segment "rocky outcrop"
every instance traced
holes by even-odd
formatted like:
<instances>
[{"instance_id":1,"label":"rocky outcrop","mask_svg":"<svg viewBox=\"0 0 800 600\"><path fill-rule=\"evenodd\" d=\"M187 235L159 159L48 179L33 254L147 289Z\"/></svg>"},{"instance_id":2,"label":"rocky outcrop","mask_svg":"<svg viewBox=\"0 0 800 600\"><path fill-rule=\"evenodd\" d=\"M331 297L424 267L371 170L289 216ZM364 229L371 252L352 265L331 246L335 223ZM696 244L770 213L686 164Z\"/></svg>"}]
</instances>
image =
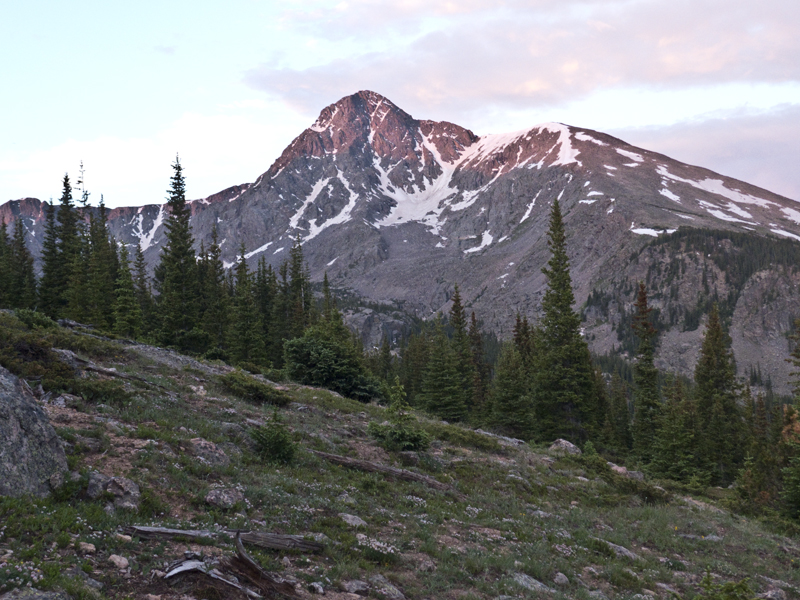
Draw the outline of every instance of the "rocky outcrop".
<instances>
[{"instance_id":1,"label":"rocky outcrop","mask_svg":"<svg viewBox=\"0 0 800 600\"><path fill-rule=\"evenodd\" d=\"M20 496L31 494L38 496L48 495L52 486L59 486L67 470L67 461L62 445L46 414L27 387L16 376L0 366L0 496Z\"/></svg>"}]
</instances>

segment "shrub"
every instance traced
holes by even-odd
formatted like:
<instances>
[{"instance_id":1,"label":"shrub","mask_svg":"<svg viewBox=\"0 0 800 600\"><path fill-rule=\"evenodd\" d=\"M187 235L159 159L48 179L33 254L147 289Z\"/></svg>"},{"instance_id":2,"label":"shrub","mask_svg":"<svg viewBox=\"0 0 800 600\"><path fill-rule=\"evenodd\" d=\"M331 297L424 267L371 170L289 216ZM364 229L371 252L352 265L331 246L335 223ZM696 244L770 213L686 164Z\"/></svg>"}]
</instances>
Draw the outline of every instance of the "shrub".
<instances>
[{"instance_id":1,"label":"shrub","mask_svg":"<svg viewBox=\"0 0 800 600\"><path fill-rule=\"evenodd\" d=\"M221 383L231 392L243 399L258 403L267 403L279 406L285 406L291 401L291 397L287 394L246 374L239 369L219 378Z\"/></svg>"},{"instance_id":2,"label":"shrub","mask_svg":"<svg viewBox=\"0 0 800 600\"><path fill-rule=\"evenodd\" d=\"M368 432L381 446L390 451L418 451L427 449L430 443L430 434L420 429L415 418L410 413L410 407L405 401L405 392L397 377L395 377L395 384L387 390L390 398L390 405L387 411L390 424L378 424L372 421L368 427Z\"/></svg>"},{"instance_id":3,"label":"shrub","mask_svg":"<svg viewBox=\"0 0 800 600\"><path fill-rule=\"evenodd\" d=\"M708 570L700 585L703 590L702 594L698 597L704 600L754 600L755 596L751 591L748 584L748 580L744 579L736 583L732 582L721 584L714 584L714 582Z\"/></svg>"},{"instance_id":4,"label":"shrub","mask_svg":"<svg viewBox=\"0 0 800 600\"><path fill-rule=\"evenodd\" d=\"M30 329L34 329L39 328L44 329L57 328L57 323L44 314L28 309L16 309L14 312L15 316Z\"/></svg>"},{"instance_id":5,"label":"shrub","mask_svg":"<svg viewBox=\"0 0 800 600\"><path fill-rule=\"evenodd\" d=\"M276 409L273 413L271 421L263 426L251 429L250 434L255 443L256 452L263 457L269 460L286 463L291 462L296 450L296 445L292 440L291 433L280 419Z\"/></svg>"},{"instance_id":6,"label":"shrub","mask_svg":"<svg viewBox=\"0 0 800 600\"><path fill-rule=\"evenodd\" d=\"M381 392L378 380L368 373L358 352L350 340L337 338L322 326L307 328L302 337L287 341L284 345L285 369L289 378L303 384L327 388L350 398L364 402L381 397Z\"/></svg>"}]
</instances>

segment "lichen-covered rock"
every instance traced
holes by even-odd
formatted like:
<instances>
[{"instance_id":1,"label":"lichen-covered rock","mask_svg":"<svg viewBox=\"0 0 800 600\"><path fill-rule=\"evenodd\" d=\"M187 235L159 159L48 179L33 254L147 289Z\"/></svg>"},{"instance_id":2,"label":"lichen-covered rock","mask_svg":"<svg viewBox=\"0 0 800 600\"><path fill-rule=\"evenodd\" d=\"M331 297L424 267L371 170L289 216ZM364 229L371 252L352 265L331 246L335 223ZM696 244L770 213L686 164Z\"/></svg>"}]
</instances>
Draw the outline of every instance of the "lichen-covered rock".
<instances>
[{"instance_id":1,"label":"lichen-covered rock","mask_svg":"<svg viewBox=\"0 0 800 600\"><path fill-rule=\"evenodd\" d=\"M68 469L66 458L61 442L44 411L32 394L17 377L0 366L0 496L19 496L30 494L41 496L47 495L51 488L51 477L54 482L62 481Z\"/></svg>"},{"instance_id":2,"label":"lichen-covered rock","mask_svg":"<svg viewBox=\"0 0 800 600\"><path fill-rule=\"evenodd\" d=\"M244 501L244 496L242 492L234 488L218 488L210 491L205 498L206 503L216 507L228 510L232 508L237 504Z\"/></svg>"},{"instance_id":3,"label":"lichen-covered rock","mask_svg":"<svg viewBox=\"0 0 800 600\"><path fill-rule=\"evenodd\" d=\"M137 510L141 499L141 493L138 485L130 479L122 477L111 477L98 472L91 472L89 475L89 481L87 491L87 495L92 499L97 499L104 493L109 492L114 498L114 507L126 510Z\"/></svg>"},{"instance_id":4,"label":"lichen-covered rock","mask_svg":"<svg viewBox=\"0 0 800 600\"><path fill-rule=\"evenodd\" d=\"M217 466L226 466L230 464L230 460L227 454L213 442L200 438L192 438L190 442L191 453L200 460L210 465Z\"/></svg>"},{"instance_id":5,"label":"lichen-covered rock","mask_svg":"<svg viewBox=\"0 0 800 600\"><path fill-rule=\"evenodd\" d=\"M566 440L562 439L556 439L553 443L548 449L553 452L574 455L578 455L582 454L582 450L570 442Z\"/></svg>"},{"instance_id":6,"label":"lichen-covered rock","mask_svg":"<svg viewBox=\"0 0 800 600\"><path fill-rule=\"evenodd\" d=\"M70 600L70 596L63 592L42 591L32 588L22 588L13 590L4 594L0 595L0 600Z\"/></svg>"}]
</instances>

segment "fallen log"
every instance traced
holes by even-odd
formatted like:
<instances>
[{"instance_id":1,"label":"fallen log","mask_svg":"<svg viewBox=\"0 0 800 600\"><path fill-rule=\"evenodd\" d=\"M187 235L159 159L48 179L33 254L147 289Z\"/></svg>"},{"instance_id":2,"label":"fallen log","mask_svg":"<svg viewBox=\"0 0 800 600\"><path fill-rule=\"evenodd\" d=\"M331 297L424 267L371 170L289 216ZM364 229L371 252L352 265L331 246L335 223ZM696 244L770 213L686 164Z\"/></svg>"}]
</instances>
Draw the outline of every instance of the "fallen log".
<instances>
[{"instance_id":1,"label":"fallen log","mask_svg":"<svg viewBox=\"0 0 800 600\"><path fill-rule=\"evenodd\" d=\"M389 466L362 460L336 455L314 450L310 450L311 453L339 465L367 472L381 473L400 480L416 482L422 483L435 489L454 495L460 500L465 500L466 496L462 494L449 485L441 482L431 477L414 472Z\"/></svg>"},{"instance_id":2,"label":"fallen log","mask_svg":"<svg viewBox=\"0 0 800 600\"><path fill-rule=\"evenodd\" d=\"M282 550L295 550L303 552L318 553L324 550L324 545L318 542L305 539L301 536L297 535L278 534L269 532L232 530L217 532L206 530L183 530L160 527L142 526L133 525L123 529L129 535L135 535L143 539L172 539L176 538L197 539L215 539L220 536L232 537L239 534L243 542L267 549Z\"/></svg>"}]
</instances>

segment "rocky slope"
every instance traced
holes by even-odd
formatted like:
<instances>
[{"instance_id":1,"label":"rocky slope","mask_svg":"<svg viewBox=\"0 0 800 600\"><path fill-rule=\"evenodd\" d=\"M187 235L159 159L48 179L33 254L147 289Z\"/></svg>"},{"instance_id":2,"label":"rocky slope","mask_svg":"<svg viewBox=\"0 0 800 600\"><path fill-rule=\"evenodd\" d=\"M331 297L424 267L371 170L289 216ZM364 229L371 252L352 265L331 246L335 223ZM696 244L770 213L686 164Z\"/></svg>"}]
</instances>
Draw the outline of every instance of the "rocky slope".
<instances>
[{"instance_id":1,"label":"rocky slope","mask_svg":"<svg viewBox=\"0 0 800 600\"><path fill-rule=\"evenodd\" d=\"M798 540L776 534L758 522L727 511L724 500L735 492L712 487L700 496L669 482L651 482L638 473L583 456L568 443L537 447L421 417L419 423L434 439L425 452L386 452L367 434L368 424L386 419L384 407L354 402L325 390L287 384L279 387L291 402L280 408L247 400L224 386L225 364L200 361L155 347L103 339L84 331L57 329L27 331L11 316L0 313L0 334L25 336L29 344L52 346L76 380L107 392L94 398L46 393L31 379L40 410L46 412L64 443L71 473L50 498L0 497L0 594L29 586L54 592L23 598L167 600L256 597L235 585L266 596L263 580L247 578L235 561L234 533L259 531L272 545L257 545L258 537L243 536L247 553L293 597L356 600L541 598L599 600L693 597L707 570L716 585L749 577L752 591L773 600L797 597ZM250 432L279 416L298 446L290 464L276 463L256 451ZM378 469L370 472L335 465L329 456L364 461ZM45 362L47 351L32 358Z\"/></svg>"},{"instance_id":2,"label":"rocky slope","mask_svg":"<svg viewBox=\"0 0 800 600\"><path fill-rule=\"evenodd\" d=\"M545 284L541 269L548 257L545 235L550 205L558 198L565 216L577 302L583 306L593 289L616 296L612 312L587 321L587 332L596 351L606 351L622 343L613 325L623 320L634 299L628 291L641 275L641 263L631 261L647 244L660 242L680 227L719 230L773 240L800 240L800 206L792 200L698 167L687 165L598 132L550 122L516 133L481 136L452 123L417 120L377 93L363 91L325 108L315 123L298 136L268 170L252 184L236 186L191 204L196 241L209 241L212 225L217 224L225 262L232 265L243 242L250 262L263 257L273 265L283 261L293 240L300 237L314 279L327 271L334 286L349 288L366 301L391 304L423 318L445 309L456 282L468 304L488 327L507 335L517 311L536 316ZM786 334L797 311L797 278L790 264L775 270L768 262L735 290L731 313L734 342L742 374L757 363L770 374L779 392L788 390ZM680 273L675 283L682 292L672 302L674 319L667 321L660 358L664 366L690 373L697 328L683 317L715 295L714 284L698 295L695 282L713 276L722 283L728 270L716 269L694 249L698 259ZM111 229L121 242L140 244L153 265L164 240L165 207L151 205L111 211ZM30 199L0 206L0 216L24 215L37 243L41 238L41 206ZM373 325L364 335L373 343L400 327L397 318L368 318ZM655 304L666 304L665 290L653 287ZM674 257L650 254L652 260L667 265ZM753 306L768 295L770 301L755 312Z\"/></svg>"}]
</instances>

